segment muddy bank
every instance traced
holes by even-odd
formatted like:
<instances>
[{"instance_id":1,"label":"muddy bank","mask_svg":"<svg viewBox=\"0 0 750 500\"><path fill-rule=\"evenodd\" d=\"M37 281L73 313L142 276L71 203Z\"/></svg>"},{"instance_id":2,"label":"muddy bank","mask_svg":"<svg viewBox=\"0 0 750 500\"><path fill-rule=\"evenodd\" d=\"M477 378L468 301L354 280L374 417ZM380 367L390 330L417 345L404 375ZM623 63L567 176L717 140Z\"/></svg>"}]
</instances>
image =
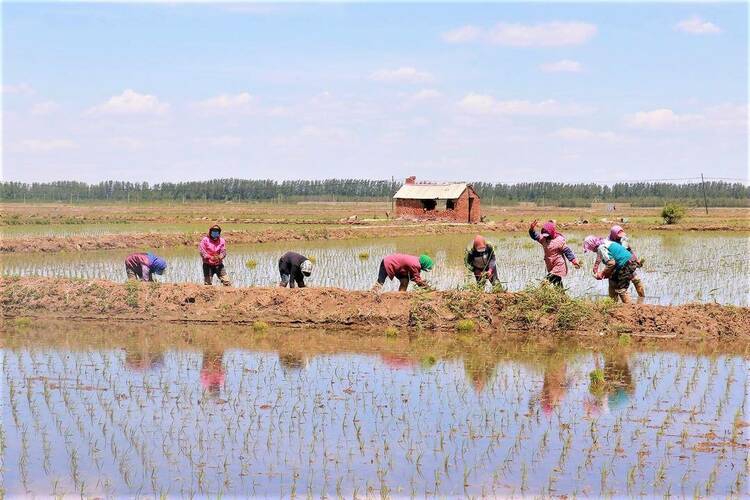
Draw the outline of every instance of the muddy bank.
<instances>
[{"instance_id":1,"label":"muddy bank","mask_svg":"<svg viewBox=\"0 0 750 500\"><path fill-rule=\"evenodd\" d=\"M248 244L287 241L307 241L340 240L363 238L378 238L394 236L421 236L435 234L472 234L484 232L510 232L527 231L528 222L510 222L471 224L429 223L412 223L401 221L385 225L357 225L318 227L313 226L305 230L276 228L259 231L226 230L221 234L231 244ZM108 234L89 236L34 236L0 239L0 253L33 252L52 252L121 249L140 250L184 246L196 246L205 233L200 231L190 233L146 233ZM610 223L597 223L595 224L559 224L560 230L588 230L601 233L609 230ZM629 226L630 229L723 231L731 228L722 226L694 228L689 227Z\"/></svg>"},{"instance_id":2,"label":"muddy bank","mask_svg":"<svg viewBox=\"0 0 750 500\"><path fill-rule=\"evenodd\" d=\"M22 317L130 321L247 324L262 322L272 326L375 330L383 332L389 326L401 329L455 331L462 326L476 331L501 334L507 331L523 331L560 336L571 334L590 335L619 334L652 338L750 342L750 310L746 308L703 304L672 307L645 305L614 305L574 300L548 291L490 294L467 291L388 293L379 294L328 288L287 289L269 288L226 289L189 284L116 283L107 281L87 281L41 278L1 278L0 283L3 315L6 319Z\"/></svg>"}]
</instances>

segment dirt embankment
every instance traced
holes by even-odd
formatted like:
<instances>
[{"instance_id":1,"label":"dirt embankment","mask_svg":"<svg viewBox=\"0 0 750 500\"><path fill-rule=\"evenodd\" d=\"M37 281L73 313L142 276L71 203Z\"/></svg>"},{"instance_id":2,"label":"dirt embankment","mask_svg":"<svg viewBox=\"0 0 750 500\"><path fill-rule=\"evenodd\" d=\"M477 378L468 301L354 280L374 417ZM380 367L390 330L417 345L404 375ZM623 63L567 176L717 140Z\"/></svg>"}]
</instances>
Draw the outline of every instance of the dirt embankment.
<instances>
[{"instance_id":1,"label":"dirt embankment","mask_svg":"<svg viewBox=\"0 0 750 500\"><path fill-rule=\"evenodd\" d=\"M259 231L225 230L222 235L232 244L249 244L282 241L305 241L342 240L362 238L378 238L394 236L413 236L439 234L471 234L496 231L503 232L527 231L529 225L525 222L509 222L474 224L424 223L408 223L402 222L382 226L362 225L350 225L343 227L313 227L305 230L276 228ZM0 239L0 253L33 252L51 252L120 249L147 249L184 246L195 246L206 233L200 232L192 233L148 233L108 234L89 236L35 236ZM603 223L594 224L559 224L560 230L587 230L600 233L609 229L610 225ZM726 227L714 226L694 230L711 231L727 230ZM671 230L673 227L645 226L639 229ZM693 230L688 227L673 228L680 230Z\"/></svg>"},{"instance_id":2,"label":"dirt embankment","mask_svg":"<svg viewBox=\"0 0 750 500\"><path fill-rule=\"evenodd\" d=\"M382 226L357 226L314 228L301 230L289 229L268 229L261 231L223 231L222 236L233 244L246 244L285 241L342 240L361 238L458 233L471 233L485 231L516 231L524 224L509 223L507 224L485 224L479 225L457 224L402 224ZM14 238L5 238L0 241L0 252L10 253L19 252L50 252L92 250L155 248L182 246L196 246L205 233L154 233L108 234L92 236L41 236Z\"/></svg>"},{"instance_id":3,"label":"dirt embankment","mask_svg":"<svg viewBox=\"0 0 750 500\"><path fill-rule=\"evenodd\" d=\"M750 342L750 308L712 305L688 305L673 307L645 305L611 305L573 300L548 292L491 294L467 291L388 293L380 294L331 288L281 289L277 288L224 288L187 284L122 283L41 278L0 278L1 301L4 318L29 317L89 320L246 324L264 322L272 326L322 327L327 329L376 330L382 333L387 328L454 331L458 328L500 334L511 331L524 331L553 336L572 334L592 335L625 333L637 337L728 342Z\"/></svg>"}]
</instances>

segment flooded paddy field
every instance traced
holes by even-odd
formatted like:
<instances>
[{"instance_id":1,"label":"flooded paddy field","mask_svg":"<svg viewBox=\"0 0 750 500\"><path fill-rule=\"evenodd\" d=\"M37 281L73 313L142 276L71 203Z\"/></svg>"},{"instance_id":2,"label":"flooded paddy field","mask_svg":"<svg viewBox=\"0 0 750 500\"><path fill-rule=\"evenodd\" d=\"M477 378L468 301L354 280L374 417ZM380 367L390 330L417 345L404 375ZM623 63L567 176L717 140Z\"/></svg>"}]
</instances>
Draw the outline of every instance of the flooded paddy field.
<instances>
[{"instance_id":1,"label":"flooded paddy field","mask_svg":"<svg viewBox=\"0 0 750 500\"><path fill-rule=\"evenodd\" d=\"M6 495L143 495L344 496L453 496L568 495L597 497L630 495L741 496L748 485L748 360L745 354L650 349L633 345L624 337L598 346L548 340L491 341L462 336L367 337L311 331L253 333L250 329L217 327L153 329L146 326L85 324L27 324L5 325L2 350L3 488Z\"/></svg>"},{"instance_id":2,"label":"flooded paddy field","mask_svg":"<svg viewBox=\"0 0 750 500\"><path fill-rule=\"evenodd\" d=\"M420 253L427 252L435 258L435 270L427 277L439 290L462 288L473 281L463 266L463 253L470 236L442 234L438 235L338 241L285 242L250 245L228 245L229 253L225 264L235 286L271 286L278 282L277 259L287 250L298 251L316 260L316 270L308 282L310 286L323 286L359 290L369 289L375 281L380 258L392 252ZM748 305L750 264L747 258L748 236L735 233L675 233L643 232L633 234L633 242L638 255L647 259L644 268L639 271L646 285L647 295L646 302L665 305L695 302L715 302L723 304ZM123 260L128 251L111 250L45 254L4 254L0 263L3 276L47 276L125 281ZM487 235L498 244L498 265L499 277L509 291L515 291L539 282L545 274L541 247L523 233L498 233ZM597 282L591 275L594 255L582 253L581 244L585 232L567 232L569 244L584 262L584 269L571 271L564 283L572 296L599 298L607 295L606 281ZM161 279L167 282L202 282L201 262L196 249L181 247L156 250L169 261L168 270ZM386 281L386 290L395 290L396 284Z\"/></svg>"}]
</instances>

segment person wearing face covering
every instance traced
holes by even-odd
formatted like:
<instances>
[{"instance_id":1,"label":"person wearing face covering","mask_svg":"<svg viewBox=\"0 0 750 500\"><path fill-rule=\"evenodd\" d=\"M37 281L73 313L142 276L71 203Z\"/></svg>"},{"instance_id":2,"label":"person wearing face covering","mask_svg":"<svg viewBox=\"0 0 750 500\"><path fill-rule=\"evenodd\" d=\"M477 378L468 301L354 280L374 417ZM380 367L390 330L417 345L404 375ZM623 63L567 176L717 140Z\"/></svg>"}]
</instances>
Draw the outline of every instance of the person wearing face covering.
<instances>
[{"instance_id":1,"label":"person wearing face covering","mask_svg":"<svg viewBox=\"0 0 750 500\"><path fill-rule=\"evenodd\" d=\"M486 240L482 235L476 235L472 243L466 248L464 261L465 265L473 275L478 283L483 283L488 281L493 285L498 283L496 263L495 244Z\"/></svg>"},{"instance_id":2,"label":"person wearing face covering","mask_svg":"<svg viewBox=\"0 0 750 500\"><path fill-rule=\"evenodd\" d=\"M535 220L531 224L529 230L529 236L543 247L544 253L544 260L547 271L546 280L556 286L562 288L563 284L562 279L568 274L568 269L566 260L571 262L576 269L580 269L580 264L572 250L567 244L565 237L556 230L556 225L553 221L549 221L543 224L541 232L537 232L536 227L539 221Z\"/></svg>"},{"instance_id":3,"label":"person wearing face covering","mask_svg":"<svg viewBox=\"0 0 750 500\"><path fill-rule=\"evenodd\" d=\"M209 230L207 236L203 237L198 247L202 260L204 280L204 285L212 285L213 276L217 275L223 286L231 286L223 261L226 256L226 244L224 238L221 237L221 228L217 225L213 225Z\"/></svg>"},{"instance_id":4,"label":"person wearing face covering","mask_svg":"<svg viewBox=\"0 0 750 500\"><path fill-rule=\"evenodd\" d=\"M609 241L620 243L625 249L631 253L637 264L638 268L642 267L644 259L639 259L633 250L628 236L620 225L613 225L610 231ZM632 272L631 283L634 285L640 301L645 298L645 288L642 280L636 271ZM598 251L597 253L593 271L595 276L599 271L599 267L602 261Z\"/></svg>"}]
</instances>

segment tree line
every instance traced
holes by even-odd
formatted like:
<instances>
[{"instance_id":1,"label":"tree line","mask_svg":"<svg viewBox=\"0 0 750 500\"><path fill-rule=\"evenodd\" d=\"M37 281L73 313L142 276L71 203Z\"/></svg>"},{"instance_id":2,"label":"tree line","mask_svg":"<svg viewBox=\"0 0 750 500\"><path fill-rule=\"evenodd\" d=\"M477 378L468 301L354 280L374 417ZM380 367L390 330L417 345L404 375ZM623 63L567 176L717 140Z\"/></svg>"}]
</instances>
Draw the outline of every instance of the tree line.
<instances>
[{"instance_id":1,"label":"tree line","mask_svg":"<svg viewBox=\"0 0 750 500\"><path fill-rule=\"evenodd\" d=\"M59 201L63 202L118 201L140 202L145 201L243 201L365 201L389 199L403 183L399 181L354 179L298 180L285 181L238 179L229 179L150 184L146 182L105 181L94 184L74 181L61 181L38 183L0 182L0 198L7 202ZM484 204L511 205L521 202L531 202L562 206L581 206L596 202L626 202L643 206L661 206L666 200L677 201L690 205L703 205L705 196L710 206L750 206L750 186L739 182L714 181L681 183L659 182L635 182L614 184L538 182L512 184L480 182L472 183Z\"/></svg>"}]
</instances>

